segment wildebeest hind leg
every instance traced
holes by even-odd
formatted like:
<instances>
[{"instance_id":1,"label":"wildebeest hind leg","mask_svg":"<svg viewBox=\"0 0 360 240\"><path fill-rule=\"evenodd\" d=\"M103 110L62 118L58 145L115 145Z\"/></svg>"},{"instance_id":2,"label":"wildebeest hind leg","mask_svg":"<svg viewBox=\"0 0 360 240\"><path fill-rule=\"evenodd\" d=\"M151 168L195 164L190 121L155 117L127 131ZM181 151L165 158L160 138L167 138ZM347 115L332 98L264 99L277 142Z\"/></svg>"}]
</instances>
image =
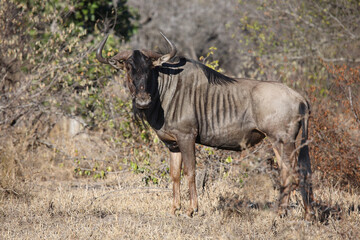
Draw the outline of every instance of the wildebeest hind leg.
<instances>
[{"instance_id":1,"label":"wildebeest hind leg","mask_svg":"<svg viewBox=\"0 0 360 240\"><path fill-rule=\"evenodd\" d=\"M278 143L274 149L275 154L278 160L279 167L280 173L280 191L278 211L279 215L282 216L286 215L291 191L295 189L298 185L298 177L297 173L294 168L295 155L294 157L295 143Z\"/></svg>"},{"instance_id":2,"label":"wildebeest hind leg","mask_svg":"<svg viewBox=\"0 0 360 240\"><path fill-rule=\"evenodd\" d=\"M182 159L181 152L170 152L170 175L173 182L173 203L171 213L175 215L176 211L180 209L181 208L180 189L180 175L181 171Z\"/></svg>"}]
</instances>

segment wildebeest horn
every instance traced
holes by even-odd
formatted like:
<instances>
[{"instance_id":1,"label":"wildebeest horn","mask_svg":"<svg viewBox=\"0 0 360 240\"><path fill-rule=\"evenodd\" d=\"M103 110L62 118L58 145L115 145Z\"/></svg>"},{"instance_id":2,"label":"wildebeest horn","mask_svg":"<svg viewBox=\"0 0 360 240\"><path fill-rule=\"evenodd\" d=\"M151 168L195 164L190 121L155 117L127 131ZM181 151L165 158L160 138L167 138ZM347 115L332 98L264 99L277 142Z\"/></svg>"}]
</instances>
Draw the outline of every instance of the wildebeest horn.
<instances>
[{"instance_id":1,"label":"wildebeest horn","mask_svg":"<svg viewBox=\"0 0 360 240\"><path fill-rule=\"evenodd\" d=\"M117 61L121 61L125 60L131 55L132 51L124 51L120 52L113 57L109 59L110 58L104 58L102 55L102 51L105 44L108 38L109 34L109 32L102 41L99 46L96 52L96 57L99 62L112 65L113 67L118 68L114 62L114 60ZM151 58L156 59L153 63L155 66L161 65L163 63L168 61L176 55L177 51L177 50L174 44L161 32L160 33L168 43L170 45L171 49L170 53L163 55L147 50L142 50L142 52L146 55Z\"/></svg>"},{"instance_id":2,"label":"wildebeest horn","mask_svg":"<svg viewBox=\"0 0 360 240\"><path fill-rule=\"evenodd\" d=\"M167 41L171 48L171 52L168 54L167 54L169 58L170 59L174 57L176 55L177 51L177 50L174 44L161 32L160 33L166 41Z\"/></svg>"},{"instance_id":3,"label":"wildebeest horn","mask_svg":"<svg viewBox=\"0 0 360 240\"><path fill-rule=\"evenodd\" d=\"M154 61L158 64L161 62L163 63L166 58L167 62L169 60L176 55L177 51L177 50L174 44L161 32L160 33L168 43L170 45L171 49L170 53L164 55L154 52L150 50L142 50L142 53L146 55L147 57L152 58L158 61Z\"/></svg>"},{"instance_id":4,"label":"wildebeest horn","mask_svg":"<svg viewBox=\"0 0 360 240\"><path fill-rule=\"evenodd\" d=\"M117 69L121 69L123 66L121 63L124 60L128 59L132 52L133 51L128 50L119 52L119 53L109 59L110 58L103 58L102 55L102 51L105 44L108 38L109 34L107 34L100 44L97 50L96 55L97 58L99 62L107 64L109 64L112 66ZM120 66L118 63L118 62L120 62Z\"/></svg>"},{"instance_id":5,"label":"wildebeest horn","mask_svg":"<svg viewBox=\"0 0 360 240\"><path fill-rule=\"evenodd\" d=\"M109 34L109 32L102 41L99 46L96 52L96 57L98 61L102 63L109 64L108 58L103 58L102 53L103 48L108 38Z\"/></svg>"},{"instance_id":6,"label":"wildebeest horn","mask_svg":"<svg viewBox=\"0 0 360 240\"><path fill-rule=\"evenodd\" d=\"M132 53L132 51L130 50L125 50L123 51L122 51L118 53L113 57L112 56L111 60L115 60L120 61L120 62L128 59Z\"/></svg>"},{"instance_id":7,"label":"wildebeest horn","mask_svg":"<svg viewBox=\"0 0 360 240\"><path fill-rule=\"evenodd\" d=\"M176 55L177 51L177 50L174 44L161 32L160 33L168 43L170 45L171 49L170 53L164 55L160 55L160 57L155 57L156 60L153 63L154 66L160 66L164 63L168 61Z\"/></svg>"},{"instance_id":8,"label":"wildebeest horn","mask_svg":"<svg viewBox=\"0 0 360 240\"><path fill-rule=\"evenodd\" d=\"M145 55L150 58L157 59L159 59L162 55L163 57L163 55L156 52L154 52L150 50L149 50L144 49L140 51Z\"/></svg>"}]
</instances>

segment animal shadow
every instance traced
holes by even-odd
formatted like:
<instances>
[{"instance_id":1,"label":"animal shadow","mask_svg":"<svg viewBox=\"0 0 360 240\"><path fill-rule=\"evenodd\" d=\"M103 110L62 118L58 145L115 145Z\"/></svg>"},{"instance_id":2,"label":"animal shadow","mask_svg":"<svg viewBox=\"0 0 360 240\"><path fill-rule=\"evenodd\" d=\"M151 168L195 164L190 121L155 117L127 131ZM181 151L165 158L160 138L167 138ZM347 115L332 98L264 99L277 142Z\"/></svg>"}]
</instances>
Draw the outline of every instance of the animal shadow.
<instances>
[{"instance_id":1,"label":"animal shadow","mask_svg":"<svg viewBox=\"0 0 360 240\"><path fill-rule=\"evenodd\" d=\"M248 199L240 199L238 195L236 194L230 197L226 196L220 196L219 199L218 204L215 210L223 213L223 219L225 219L236 216L243 217L250 217L254 214L250 210L254 209L259 210L268 210L275 209L276 204L273 202L255 202Z\"/></svg>"},{"instance_id":2,"label":"animal shadow","mask_svg":"<svg viewBox=\"0 0 360 240\"><path fill-rule=\"evenodd\" d=\"M230 196L225 196L221 195L218 199L218 204L214 210L218 211L223 213L223 220L232 217L251 217L255 214L253 209L260 210L267 210L276 211L277 207L277 202L255 202L248 199L242 199L236 194ZM338 221L342 219L344 214L349 214L352 212L356 212L360 214L360 205L351 204L345 211L346 208L337 204L333 206L322 202L318 202L313 205L315 214L314 217L314 222L319 222L326 225L329 224L332 220ZM289 205L289 209L294 209L301 206L299 203L294 203Z\"/></svg>"}]
</instances>

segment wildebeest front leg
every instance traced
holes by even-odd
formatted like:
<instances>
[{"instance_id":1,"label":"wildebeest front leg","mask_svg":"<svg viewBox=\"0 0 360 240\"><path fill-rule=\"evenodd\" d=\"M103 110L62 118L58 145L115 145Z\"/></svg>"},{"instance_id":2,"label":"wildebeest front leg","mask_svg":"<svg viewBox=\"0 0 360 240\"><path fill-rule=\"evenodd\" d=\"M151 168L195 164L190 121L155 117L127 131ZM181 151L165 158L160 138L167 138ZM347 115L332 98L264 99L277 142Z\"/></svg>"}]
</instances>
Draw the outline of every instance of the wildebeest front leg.
<instances>
[{"instance_id":1,"label":"wildebeest front leg","mask_svg":"<svg viewBox=\"0 0 360 240\"><path fill-rule=\"evenodd\" d=\"M182 136L178 139L178 144L182 155L184 174L187 180L189 188L190 200L190 205L187 211L187 215L191 217L195 211L196 213L198 209L198 204L196 187L195 174L195 136L188 134L190 135Z\"/></svg>"},{"instance_id":2,"label":"wildebeest front leg","mask_svg":"<svg viewBox=\"0 0 360 240\"><path fill-rule=\"evenodd\" d=\"M180 200L180 177L181 173L182 157L181 152L170 152L170 172L171 178L173 182L173 203L171 212L175 215L176 211L180 209L181 205Z\"/></svg>"}]
</instances>

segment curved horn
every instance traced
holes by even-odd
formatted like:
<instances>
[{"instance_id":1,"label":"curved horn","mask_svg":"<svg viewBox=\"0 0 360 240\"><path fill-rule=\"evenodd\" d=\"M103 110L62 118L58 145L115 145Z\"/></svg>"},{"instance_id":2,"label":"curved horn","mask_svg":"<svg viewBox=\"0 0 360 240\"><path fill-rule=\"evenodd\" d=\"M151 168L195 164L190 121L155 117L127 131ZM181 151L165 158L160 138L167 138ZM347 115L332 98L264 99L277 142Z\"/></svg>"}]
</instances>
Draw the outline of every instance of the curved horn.
<instances>
[{"instance_id":1,"label":"curved horn","mask_svg":"<svg viewBox=\"0 0 360 240\"><path fill-rule=\"evenodd\" d=\"M177 51L177 50L174 44L161 32L160 33L168 43L170 45L171 49L170 53L163 55L158 58L154 61L153 60L153 65L156 66L160 66L164 63L167 62L176 55Z\"/></svg>"},{"instance_id":2,"label":"curved horn","mask_svg":"<svg viewBox=\"0 0 360 240\"><path fill-rule=\"evenodd\" d=\"M170 53L164 55L154 52L150 50L144 50L146 49L141 50L143 54L145 54L147 57L155 59L160 59L161 57L161 60L165 59L169 60L175 56L177 52L177 50L174 44L161 32L160 33L168 43L170 45L171 49Z\"/></svg>"},{"instance_id":3,"label":"curved horn","mask_svg":"<svg viewBox=\"0 0 360 240\"><path fill-rule=\"evenodd\" d=\"M116 54L116 55L111 58L112 60L123 61L128 59L132 53L132 51L130 50L124 50L126 51L122 51Z\"/></svg>"},{"instance_id":4,"label":"curved horn","mask_svg":"<svg viewBox=\"0 0 360 240\"><path fill-rule=\"evenodd\" d=\"M140 51L145 55L150 58L157 59L161 57L162 55L163 57L163 55L156 52L154 52L150 50L149 50L144 49Z\"/></svg>"},{"instance_id":5,"label":"curved horn","mask_svg":"<svg viewBox=\"0 0 360 240\"><path fill-rule=\"evenodd\" d=\"M96 52L96 57L98 61L102 63L109 64L109 62L108 58L103 58L102 53L103 48L108 38L109 34L109 32L102 41L99 46Z\"/></svg>"},{"instance_id":6,"label":"curved horn","mask_svg":"<svg viewBox=\"0 0 360 240\"><path fill-rule=\"evenodd\" d=\"M110 58L103 58L102 53L103 48L108 38L109 34L109 32L102 41L99 46L96 52L96 57L98 61L102 63L109 64L115 68L118 69L122 68L118 66L117 63L127 59L131 55L132 51L128 51L130 50L120 52L114 56L109 59Z\"/></svg>"},{"instance_id":7,"label":"curved horn","mask_svg":"<svg viewBox=\"0 0 360 240\"><path fill-rule=\"evenodd\" d=\"M161 32L160 33L166 41L167 41L171 48L171 52L168 54L167 55L167 56L169 60L175 56L177 52L177 50L174 44Z\"/></svg>"}]
</instances>

